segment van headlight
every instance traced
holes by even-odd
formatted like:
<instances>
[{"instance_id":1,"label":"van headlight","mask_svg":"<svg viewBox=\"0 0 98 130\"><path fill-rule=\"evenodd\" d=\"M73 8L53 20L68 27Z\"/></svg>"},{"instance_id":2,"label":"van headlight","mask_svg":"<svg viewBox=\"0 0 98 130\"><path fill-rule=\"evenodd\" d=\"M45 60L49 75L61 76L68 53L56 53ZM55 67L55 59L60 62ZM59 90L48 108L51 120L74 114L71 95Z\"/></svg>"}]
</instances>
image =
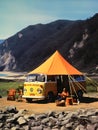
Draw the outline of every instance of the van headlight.
<instances>
[{"instance_id":1,"label":"van headlight","mask_svg":"<svg viewBox=\"0 0 98 130\"><path fill-rule=\"evenodd\" d=\"M33 88L30 88L30 92L33 92Z\"/></svg>"},{"instance_id":2,"label":"van headlight","mask_svg":"<svg viewBox=\"0 0 98 130\"><path fill-rule=\"evenodd\" d=\"M39 88L38 87L37 91L40 95L42 92L43 91Z\"/></svg>"}]
</instances>

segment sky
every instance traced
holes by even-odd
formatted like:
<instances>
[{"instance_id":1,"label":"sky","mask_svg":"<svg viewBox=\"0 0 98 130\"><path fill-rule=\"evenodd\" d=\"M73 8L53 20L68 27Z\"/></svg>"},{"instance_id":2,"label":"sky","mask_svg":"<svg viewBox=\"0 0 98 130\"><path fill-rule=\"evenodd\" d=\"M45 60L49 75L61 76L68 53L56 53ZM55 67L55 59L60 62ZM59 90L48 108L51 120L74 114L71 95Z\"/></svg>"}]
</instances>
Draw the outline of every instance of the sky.
<instances>
[{"instance_id":1,"label":"sky","mask_svg":"<svg viewBox=\"0 0 98 130\"><path fill-rule=\"evenodd\" d=\"M91 17L96 13L98 12L98 0L0 0L0 39L5 39L13 35L30 25L34 25L39 23L46 24L60 19L67 20L84 20Z\"/></svg>"}]
</instances>

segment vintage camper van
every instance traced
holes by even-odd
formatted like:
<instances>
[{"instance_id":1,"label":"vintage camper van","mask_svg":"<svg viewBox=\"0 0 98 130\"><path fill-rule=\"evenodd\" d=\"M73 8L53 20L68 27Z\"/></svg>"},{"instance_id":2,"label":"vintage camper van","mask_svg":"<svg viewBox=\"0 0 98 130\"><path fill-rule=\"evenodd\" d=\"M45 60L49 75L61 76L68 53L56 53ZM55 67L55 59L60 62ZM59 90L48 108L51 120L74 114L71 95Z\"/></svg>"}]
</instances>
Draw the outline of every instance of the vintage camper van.
<instances>
[{"instance_id":1,"label":"vintage camper van","mask_svg":"<svg viewBox=\"0 0 98 130\"><path fill-rule=\"evenodd\" d=\"M45 99L50 102L54 101L58 93L62 92L63 88L66 87L66 88L70 94L70 95L74 95L79 97L80 99L83 95L83 92L87 91L86 90L86 88L85 79L83 75L82 76L76 75L72 76L64 75L53 75L37 74L29 74L26 79L24 83L24 85L23 98L24 98L29 102L31 102L33 98L34 99Z\"/></svg>"}]
</instances>

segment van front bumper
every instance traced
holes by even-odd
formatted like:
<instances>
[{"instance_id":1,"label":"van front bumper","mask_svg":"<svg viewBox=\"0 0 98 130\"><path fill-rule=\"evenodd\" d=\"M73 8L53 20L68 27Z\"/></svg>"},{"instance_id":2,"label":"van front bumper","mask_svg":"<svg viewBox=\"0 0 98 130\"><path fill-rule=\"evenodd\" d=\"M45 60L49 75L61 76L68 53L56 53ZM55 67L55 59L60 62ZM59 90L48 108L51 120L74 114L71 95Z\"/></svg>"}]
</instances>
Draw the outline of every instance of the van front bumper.
<instances>
[{"instance_id":1,"label":"van front bumper","mask_svg":"<svg viewBox=\"0 0 98 130\"><path fill-rule=\"evenodd\" d=\"M26 98L39 99L45 99L45 96L27 96L23 95L22 98Z\"/></svg>"}]
</instances>

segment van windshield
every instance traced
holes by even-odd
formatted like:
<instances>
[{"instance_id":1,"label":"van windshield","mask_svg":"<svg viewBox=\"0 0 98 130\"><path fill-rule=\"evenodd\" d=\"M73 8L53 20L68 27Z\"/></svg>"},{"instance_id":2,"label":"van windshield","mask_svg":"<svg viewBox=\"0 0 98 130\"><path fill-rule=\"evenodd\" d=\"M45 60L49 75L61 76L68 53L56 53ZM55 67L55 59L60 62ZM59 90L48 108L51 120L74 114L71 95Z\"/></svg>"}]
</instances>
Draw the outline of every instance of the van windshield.
<instances>
[{"instance_id":1,"label":"van windshield","mask_svg":"<svg viewBox=\"0 0 98 130\"><path fill-rule=\"evenodd\" d=\"M41 74L31 74L27 76L26 81L27 82L33 82L37 81L41 82L45 82L45 75Z\"/></svg>"}]
</instances>

